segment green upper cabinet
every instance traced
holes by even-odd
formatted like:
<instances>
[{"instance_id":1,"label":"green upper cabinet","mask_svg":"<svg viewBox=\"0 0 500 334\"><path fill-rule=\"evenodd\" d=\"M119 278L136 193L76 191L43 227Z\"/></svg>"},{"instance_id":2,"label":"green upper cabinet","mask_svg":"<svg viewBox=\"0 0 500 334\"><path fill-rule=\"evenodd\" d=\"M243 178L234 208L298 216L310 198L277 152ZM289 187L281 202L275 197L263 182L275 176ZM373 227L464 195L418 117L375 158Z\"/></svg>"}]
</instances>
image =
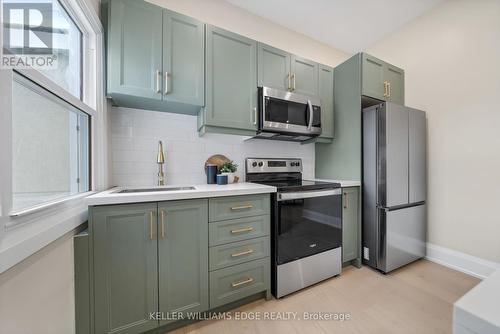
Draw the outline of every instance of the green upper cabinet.
<instances>
[{"instance_id":1,"label":"green upper cabinet","mask_svg":"<svg viewBox=\"0 0 500 334\"><path fill-rule=\"evenodd\" d=\"M108 11L106 16L107 28L107 95L112 97L115 104L121 106L191 114L196 114L204 103L204 24L194 19L162 8L140 0L111 0L103 4L103 11Z\"/></svg>"},{"instance_id":2,"label":"green upper cabinet","mask_svg":"<svg viewBox=\"0 0 500 334\"><path fill-rule=\"evenodd\" d=\"M213 127L218 128L217 132L225 132L251 135L256 133L257 124L257 42L250 39L216 27L206 25L206 106L202 112L199 125L201 132L211 131Z\"/></svg>"},{"instance_id":3,"label":"green upper cabinet","mask_svg":"<svg viewBox=\"0 0 500 334\"><path fill-rule=\"evenodd\" d=\"M258 43L258 86L263 87L270 87L286 91L291 89L291 74L290 70L291 62L291 55L285 51L266 45L262 43Z\"/></svg>"},{"instance_id":4,"label":"green upper cabinet","mask_svg":"<svg viewBox=\"0 0 500 334\"><path fill-rule=\"evenodd\" d=\"M322 132L320 138L330 139L334 137L334 69L330 67L325 65L319 65L319 93L321 104L321 120Z\"/></svg>"},{"instance_id":5,"label":"green upper cabinet","mask_svg":"<svg viewBox=\"0 0 500 334\"><path fill-rule=\"evenodd\" d=\"M315 96L319 95L318 79L319 73L319 64L314 62L294 55L287 52L267 45L262 43L258 43L258 85L263 86Z\"/></svg>"},{"instance_id":6,"label":"green upper cabinet","mask_svg":"<svg viewBox=\"0 0 500 334\"><path fill-rule=\"evenodd\" d=\"M298 93L315 96L319 95L318 94L318 72L319 64L309 60L293 55L291 57L291 81L292 91Z\"/></svg>"},{"instance_id":7,"label":"green upper cabinet","mask_svg":"<svg viewBox=\"0 0 500 334\"><path fill-rule=\"evenodd\" d=\"M107 55L107 91L109 95L119 94L156 100L161 100L159 77L162 69L162 11L158 7L143 1L131 0L112 0L109 4L108 14Z\"/></svg>"},{"instance_id":8,"label":"green upper cabinet","mask_svg":"<svg viewBox=\"0 0 500 334\"><path fill-rule=\"evenodd\" d=\"M384 62L370 55L363 53L362 56L362 94L366 96L372 97L381 100L386 100L386 92L384 80Z\"/></svg>"},{"instance_id":9,"label":"green upper cabinet","mask_svg":"<svg viewBox=\"0 0 500 334\"><path fill-rule=\"evenodd\" d=\"M363 52L362 57L362 95L384 101L389 101L404 105L404 71L397 67L387 63L377 58Z\"/></svg>"},{"instance_id":10,"label":"green upper cabinet","mask_svg":"<svg viewBox=\"0 0 500 334\"><path fill-rule=\"evenodd\" d=\"M192 312L201 312L209 309L208 278L208 199L203 199L161 202L158 205L158 251L159 275L159 310L165 314ZM159 325L168 323L164 320Z\"/></svg>"},{"instance_id":11,"label":"green upper cabinet","mask_svg":"<svg viewBox=\"0 0 500 334\"><path fill-rule=\"evenodd\" d=\"M164 100L202 106L204 103L204 24L192 18L166 10L163 10L163 80L162 87Z\"/></svg>"},{"instance_id":12,"label":"green upper cabinet","mask_svg":"<svg viewBox=\"0 0 500 334\"><path fill-rule=\"evenodd\" d=\"M158 310L157 232L157 203L138 204L105 206L92 208L90 217L91 235L93 236L94 298L95 333L118 333L122 334L139 333L157 327L157 321L150 321L149 314Z\"/></svg>"},{"instance_id":13,"label":"green upper cabinet","mask_svg":"<svg viewBox=\"0 0 500 334\"><path fill-rule=\"evenodd\" d=\"M386 65L385 72L385 77L388 85L387 90L387 100L404 106L404 70L389 64Z\"/></svg>"}]
</instances>

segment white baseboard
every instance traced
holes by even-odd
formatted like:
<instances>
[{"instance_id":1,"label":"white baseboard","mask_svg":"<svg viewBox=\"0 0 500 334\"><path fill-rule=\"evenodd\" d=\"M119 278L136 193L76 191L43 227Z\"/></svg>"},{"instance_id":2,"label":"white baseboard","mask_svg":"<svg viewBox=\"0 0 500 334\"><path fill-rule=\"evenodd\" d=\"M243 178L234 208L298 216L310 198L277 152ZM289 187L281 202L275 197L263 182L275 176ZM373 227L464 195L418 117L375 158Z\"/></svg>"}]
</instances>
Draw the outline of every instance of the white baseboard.
<instances>
[{"instance_id":1,"label":"white baseboard","mask_svg":"<svg viewBox=\"0 0 500 334\"><path fill-rule=\"evenodd\" d=\"M437 263L456 270L478 278L483 279L487 277L495 271L500 268L500 263L486 260L440 246L429 243L427 243L427 252L426 259L433 262Z\"/></svg>"}]
</instances>

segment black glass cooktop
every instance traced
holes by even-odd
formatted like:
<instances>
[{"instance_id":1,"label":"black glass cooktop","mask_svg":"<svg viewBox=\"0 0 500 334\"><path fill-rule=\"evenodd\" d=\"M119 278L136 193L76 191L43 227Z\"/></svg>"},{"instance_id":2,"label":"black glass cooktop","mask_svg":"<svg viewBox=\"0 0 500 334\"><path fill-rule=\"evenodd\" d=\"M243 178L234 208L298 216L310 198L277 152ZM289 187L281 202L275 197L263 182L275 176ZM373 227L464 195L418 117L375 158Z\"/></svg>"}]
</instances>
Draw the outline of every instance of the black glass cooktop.
<instances>
[{"instance_id":1,"label":"black glass cooktop","mask_svg":"<svg viewBox=\"0 0 500 334\"><path fill-rule=\"evenodd\" d=\"M267 185L277 187L279 192L292 191L298 191L315 190L328 189L339 188L342 186L338 183L324 182L320 181L308 180L302 180L267 180L263 181L255 180L251 182L253 182Z\"/></svg>"}]
</instances>

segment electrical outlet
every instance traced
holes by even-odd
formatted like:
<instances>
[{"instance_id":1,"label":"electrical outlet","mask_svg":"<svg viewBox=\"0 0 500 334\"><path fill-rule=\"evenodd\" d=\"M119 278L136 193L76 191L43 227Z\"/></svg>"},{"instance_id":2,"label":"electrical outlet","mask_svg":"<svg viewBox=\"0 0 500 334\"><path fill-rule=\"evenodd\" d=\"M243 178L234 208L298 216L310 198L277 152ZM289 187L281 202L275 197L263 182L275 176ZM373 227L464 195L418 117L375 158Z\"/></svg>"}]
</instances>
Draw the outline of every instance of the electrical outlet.
<instances>
[{"instance_id":1,"label":"electrical outlet","mask_svg":"<svg viewBox=\"0 0 500 334\"><path fill-rule=\"evenodd\" d=\"M365 260L369 260L369 248L365 247L363 247L363 257Z\"/></svg>"}]
</instances>

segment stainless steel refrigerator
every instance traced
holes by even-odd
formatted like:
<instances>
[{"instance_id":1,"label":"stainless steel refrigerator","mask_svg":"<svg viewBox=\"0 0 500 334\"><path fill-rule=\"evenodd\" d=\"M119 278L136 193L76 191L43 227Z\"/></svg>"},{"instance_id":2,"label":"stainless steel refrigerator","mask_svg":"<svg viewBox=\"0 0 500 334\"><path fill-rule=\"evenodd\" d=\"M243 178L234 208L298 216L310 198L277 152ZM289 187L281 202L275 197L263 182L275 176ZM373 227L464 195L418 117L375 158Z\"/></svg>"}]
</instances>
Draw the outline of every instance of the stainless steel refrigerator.
<instances>
[{"instance_id":1,"label":"stainless steel refrigerator","mask_svg":"<svg viewBox=\"0 0 500 334\"><path fill-rule=\"evenodd\" d=\"M363 110L363 263L386 273L425 256L426 228L426 112L387 102Z\"/></svg>"}]
</instances>

